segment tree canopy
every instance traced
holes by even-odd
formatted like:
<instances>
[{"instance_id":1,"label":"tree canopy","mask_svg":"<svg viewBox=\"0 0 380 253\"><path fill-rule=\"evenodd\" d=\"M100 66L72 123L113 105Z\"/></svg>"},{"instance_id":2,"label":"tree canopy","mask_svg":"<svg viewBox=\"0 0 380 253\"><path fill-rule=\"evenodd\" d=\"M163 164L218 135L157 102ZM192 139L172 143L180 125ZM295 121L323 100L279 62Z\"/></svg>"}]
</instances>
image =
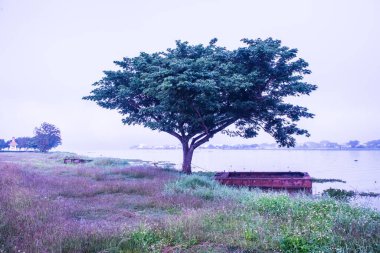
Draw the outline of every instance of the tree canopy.
<instances>
[{"instance_id":1,"label":"tree canopy","mask_svg":"<svg viewBox=\"0 0 380 253\"><path fill-rule=\"evenodd\" d=\"M123 115L123 123L130 125L138 124L151 129L165 132L179 139L183 148L183 171L191 174L191 161L194 149L205 143L217 133L222 132L231 136L240 136L246 138L255 137L261 129L273 136L279 145L288 147L296 145L294 135L309 135L308 131L297 127L296 122L303 118L310 118L314 116L304 107L288 103L283 100L290 96L308 95L317 87L302 80L304 76L311 73L307 62L297 56L297 49L291 49L281 45L281 41L270 38L263 40L242 39L244 46L231 50L216 45L217 39L212 39L208 45L191 45L187 42L176 41L176 47L163 52L151 53L142 52L139 56L131 58L126 57L114 63L122 69L115 71L105 71L105 76L99 81L93 84L94 88L89 96L83 98L94 101L101 107L116 110Z\"/></svg>"},{"instance_id":2,"label":"tree canopy","mask_svg":"<svg viewBox=\"0 0 380 253\"><path fill-rule=\"evenodd\" d=\"M18 144L18 148L20 149L24 148L25 149L33 149L37 148L36 145L34 137L20 137L16 138L16 143Z\"/></svg>"},{"instance_id":3,"label":"tree canopy","mask_svg":"<svg viewBox=\"0 0 380 253\"><path fill-rule=\"evenodd\" d=\"M0 150L1 150L8 147L7 143L6 142L4 139L0 139Z\"/></svg>"},{"instance_id":4,"label":"tree canopy","mask_svg":"<svg viewBox=\"0 0 380 253\"><path fill-rule=\"evenodd\" d=\"M378 140L373 140L366 143L366 146L369 148L380 148L380 139Z\"/></svg>"},{"instance_id":5,"label":"tree canopy","mask_svg":"<svg viewBox=\"0 0 380 253\"><path fill-rule=\"evenodd\" d=\"M53 148L58 147L61 143L61 134L59 129L55 126L51 124L47 123L43 122L40 127L36 127L34 133L35 131L35 135L33 138L33 143L34 147L35 147L42 152L46 152Z\"/></svg>"},{"instance_id":6,"label":"tree canopy","mask_svg":"<svg viewBox=\"0 0 380 253\"><path fill-rule=\"evenodd\" d=\"M361 141L355 140L351 140L346 144L352 148L355 148L359 146L360 142Z\"/></svg>"}]
</instances>

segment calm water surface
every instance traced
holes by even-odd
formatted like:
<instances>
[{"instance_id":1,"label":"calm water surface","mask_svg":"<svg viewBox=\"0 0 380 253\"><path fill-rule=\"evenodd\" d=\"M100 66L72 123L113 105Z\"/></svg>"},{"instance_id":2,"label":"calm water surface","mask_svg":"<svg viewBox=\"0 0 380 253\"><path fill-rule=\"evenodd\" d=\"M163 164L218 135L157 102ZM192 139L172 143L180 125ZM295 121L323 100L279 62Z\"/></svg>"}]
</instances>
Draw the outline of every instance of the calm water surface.
<instances>
[{"instance_id":1,"label":"calm water surface","mask_svg":"<svg viewBox=\"0 0 380 253\"><path fill-rule=\"evenodd\" d=\"M380 192L380 150L372 151L364 150L360 151L310 150L213 150L201 149L194 152L193 165L193 171L293 171L308 172L312 177L319 178L333 178L345 180L348 183L333 183L313 184L313 193L317 194L330 187L358 191ZM126 150L124 151L107 151L77 152L81 154L91 156L102 156L132 159L138 159L155 162L162 161L166 161L176 164L177 169L181 167L182 150ZM380 208L380 198L362 198L358 201Z\"/></svg>"}]
</instances>

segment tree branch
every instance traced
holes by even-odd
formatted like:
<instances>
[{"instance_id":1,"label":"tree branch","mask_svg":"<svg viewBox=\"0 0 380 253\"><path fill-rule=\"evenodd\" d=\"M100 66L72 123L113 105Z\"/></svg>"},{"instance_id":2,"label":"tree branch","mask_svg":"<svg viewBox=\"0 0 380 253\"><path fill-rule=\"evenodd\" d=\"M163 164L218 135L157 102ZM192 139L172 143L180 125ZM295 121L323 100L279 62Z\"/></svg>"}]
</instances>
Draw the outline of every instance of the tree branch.
<instances>
[{"instance_id":1,"label":"tree branch","mask_svg":"<svg viewBox=\"0 0 380 253\"><path fill-rule=\"evenodd\" d=\"M193 105L192 106L192 107L198 116L199 120L201 120L201 123L204 129L206 134L208 135L209 130L208 129L206 125L205 124L204 120L203 120L201 115L198 109Z\"/></svg>"},{"instance_id":2,"label":"tree branch","mask_svg":"<svg viewBox=\"0 0 380 253\"><path fill-rule=\"evenodd\" d=\"M182 143L183 139L182 136L179 134L173 131L163 131L175 137L181 141Z\"/></svg>"},{"instance_id":3,"label":"tree branch","mask_svg":"<svg viewBox=\"0 0 380 253\"><path fill-rule=\"evenodd\" d=\"M203 137L207 135L206 133L203 133L201 134L196 137L192 139L191 144L192 145L198 140Z\"/></svg>"},{"instance_id":4,"label":"tree branch","mask_svg":"<svg viewBox=\"0 0 380 253\"><path fill-rule=\"evenodd\" d=\"M183 138L184 136L185 138L186 133L185 135L184 126L184 122L181 122L179 125L179 130Z\"/></svg>"},{"instance_id":5,"label":"tree branch","mask_svg":"<svg viewBox=\"0 0 380 253\"><path fill-rule=\"evenodd\" d=\"M227 118L218 122L216 125L218 125L223 124L220 127L216 128L213 130L208 131L208 133L203 133L192 139L191 144L191 146L195 144L198 140L206 136L210 135L210 138L216 133L222 130L226 127L236 121L232 118ZM224 126L227 122L228 124L225 126Z\"/></svg>"},{"instance_id":6,"label":"tree branch","mask_svg":"<svg viewBox=\"0 0 380 253\"><path fill-rule=\"evenodd\" d=\"M200 136L197 137L198 139L198 141L194 141L194 138L193 141L191 143L191 147L196 148L208 141L209 139L213 137L213 135L227 127L235 122L235 119L230 119L230 120L225 122L224 124L213 130L209 131L209 134L206 135L201 138L202 139L199 138Z\"/></svg>"}]
</instances>

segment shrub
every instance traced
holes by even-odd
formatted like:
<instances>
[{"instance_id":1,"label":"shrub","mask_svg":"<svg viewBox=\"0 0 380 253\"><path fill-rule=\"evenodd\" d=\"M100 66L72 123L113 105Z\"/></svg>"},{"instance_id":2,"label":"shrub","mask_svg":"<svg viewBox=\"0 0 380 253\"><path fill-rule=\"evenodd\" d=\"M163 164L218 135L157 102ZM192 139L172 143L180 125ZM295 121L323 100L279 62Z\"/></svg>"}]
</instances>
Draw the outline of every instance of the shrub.
<instances>
[{"instance_id":1,"label":"shrub","mask_svg":"<svg viewBox=\"0 0 380 253\"><path fill-rule=\"evenodd\" d=\"M281 248L282 252L291 253L297 252L298 253L303 253L312 252L312 248L310 244L301 236L293 235L289 235L291 236L287 236L282 239L280 245L280 250Z\"/></svg>"},{"instance_id":2,"label":"shrub","mask_svg":"<svg viewBox=\"0 0 380 253\"><path fill-rule=\"evenodd\" d=\"M98 166L106 167L119 166L126 166L130 164L128 160L124 159L110 158L96 158L92 163L93 165Z\"/></svg>"},{"instance_id":3,"label":"shrub","mask_svg":"<svg viewBox=\"0 0 380 253\"><path fill-rule=\"evenodd\" d=\"M242 201L244 200L247 194L255 194L258 192L257 190L249 191L248 188L234 188L221 185L213 179L207 176L192 174L194 175L187 175L181 176L178 180L168 183L165 188L165 192L168 194L183 194L183 193L199 197L207 200L224 199L239 199Z\"/></svg>"}]
</instances>

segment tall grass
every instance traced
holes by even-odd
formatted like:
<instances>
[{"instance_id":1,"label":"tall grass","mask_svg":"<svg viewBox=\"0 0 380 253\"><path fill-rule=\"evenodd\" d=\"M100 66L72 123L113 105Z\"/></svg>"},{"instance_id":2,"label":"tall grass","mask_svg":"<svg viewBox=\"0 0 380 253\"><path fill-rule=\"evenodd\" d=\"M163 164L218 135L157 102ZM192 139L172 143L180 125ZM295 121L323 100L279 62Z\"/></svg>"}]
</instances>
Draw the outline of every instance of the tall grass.
<instances>
[{"instance_id":1,"label":"tall grass","mask_svg":"<svg viewBox=\"0 0 380 253\"><path fill-rule=\"evenodd\" d=\"M131 252L263 252L380 252L380 212L373 210L352 206L345 202L326 197L316 197L299 194L291 196L285 193L265 192L243 188L230 188L219 184L208 175L179 176L176 172L146 166L114 165L97 166L93 164L77 165L62 165L62 155L36 154L26 154L19 157L7 156L5 161L0 160L0 252L110 252L120 253Z\"/></svg>"},{"instance_id":2,"label":"tall grass","mask_svg":"<svg viewBox=\"0 0 380 253\"><path fill-rule=\"evenodd\" d=\"M105 245L116 244L117 235L119 228L110 224L103 224L103 229L94 229L93 224L86 225L77 221L71 217L71 213L76 207L57 199L51 200L52 195L46 190L46 182L43 177L22 170L13 164L1 165L0 190L0 252L82 252L95 252L104 249ZM33 186L38 183L44 188L34 190L29 186Z\"/></svg>"},{"instance_id":3,"label":"tall grass","mask_svg":"<svg viewBox=\"0 0 380 253\"><path fill-rule=\"evenodd\" d=\"M380 215L377 211L352 206L347 203L324 197L320 198L310 197L305 195L291 196L285 193L266 193L258 191L251 191L221 186L206 176L185 176L174 182L167 184L166 191L168 195L183 194L200 197L216 204L200 210L191 210L174 219L170 219L159 227L144 228L137 231L127 237L127 242L119 247L126 252L133 252L133 247L158 252L166 247L180 248L180 252L191 252L196 246L212 244L216 247L222 247L227 252L234 250L250 252L380 252ZM145 235L150 239L144 241Z\"/></svg>"},{"instance_id":4,"label":"tall grass","mask_svg":"<svg viewBox=\"0 0 380 253\"><path fill-rule=\"evenodd\" d=\"M98 167L78 165L63 166L60 161L62 156L53 156L49 154L25 154L23 163L10 159L5 162L0 159L0 252L24 252L28 253L41 252L98 252L106 250L112 251L122 238L122 234L137 228L142 221L152 223L167 215L171 215L180 211L182 199L178 196L174 197L169 197L162 194L165 183L176 175L171 172L151 167L123 167L118 164L114 166ZM40 163L47 159L46 164L41 168Z\"/></svg>"}]
</instances>

